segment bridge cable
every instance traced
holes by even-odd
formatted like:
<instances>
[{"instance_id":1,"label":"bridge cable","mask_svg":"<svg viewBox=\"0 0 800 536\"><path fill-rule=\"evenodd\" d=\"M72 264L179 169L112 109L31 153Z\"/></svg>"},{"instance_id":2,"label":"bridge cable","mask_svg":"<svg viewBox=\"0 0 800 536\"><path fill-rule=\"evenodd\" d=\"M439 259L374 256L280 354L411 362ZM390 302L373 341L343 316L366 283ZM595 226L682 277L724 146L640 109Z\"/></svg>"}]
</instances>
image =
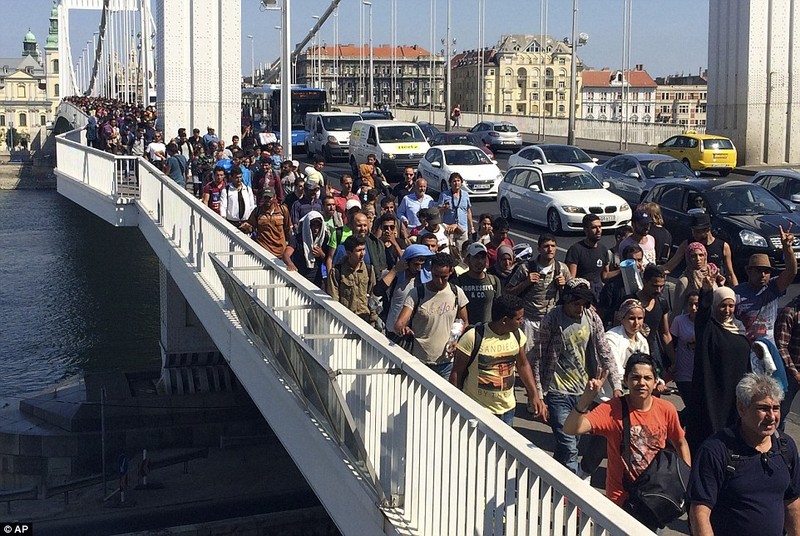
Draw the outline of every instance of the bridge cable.
<instances>
[{"instance_id":1,"label":"bridge cable","mask_svg":"<svg viewBox=\"0 0 800 536\"><path fill-rule=\"evenodd\" d=\"M103 44L106 30L107 19L107 15L109 8L110 0L103 0L103 7L99 29L99 34L97 46L95 53L95 58L88 89L84 92L84 96L91 96L96 80L102 57Z\"/></svg>"}]
</instances>

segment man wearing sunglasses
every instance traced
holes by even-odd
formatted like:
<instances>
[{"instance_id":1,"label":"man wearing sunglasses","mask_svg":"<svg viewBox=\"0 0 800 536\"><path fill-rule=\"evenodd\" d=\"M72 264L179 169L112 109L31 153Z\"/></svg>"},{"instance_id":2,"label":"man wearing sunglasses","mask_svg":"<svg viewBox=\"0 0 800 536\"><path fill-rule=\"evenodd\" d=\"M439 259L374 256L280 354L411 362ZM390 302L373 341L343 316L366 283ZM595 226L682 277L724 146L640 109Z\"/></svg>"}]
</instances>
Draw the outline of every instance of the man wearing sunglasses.
<instances>
[{"instance_id":1,"label":"man wearing sunglasses","mask_svg":"<svg viewBox=\"0 0 800 536\"><path fill-rule=\"evenodd\" d=\"M412 192L414 188L414 181L416 173L413 167L406 167L403 172L402 180L396 184L391 193L395 200L397 205L399 205L404 197Z\"/></svg>"}]
</instances>

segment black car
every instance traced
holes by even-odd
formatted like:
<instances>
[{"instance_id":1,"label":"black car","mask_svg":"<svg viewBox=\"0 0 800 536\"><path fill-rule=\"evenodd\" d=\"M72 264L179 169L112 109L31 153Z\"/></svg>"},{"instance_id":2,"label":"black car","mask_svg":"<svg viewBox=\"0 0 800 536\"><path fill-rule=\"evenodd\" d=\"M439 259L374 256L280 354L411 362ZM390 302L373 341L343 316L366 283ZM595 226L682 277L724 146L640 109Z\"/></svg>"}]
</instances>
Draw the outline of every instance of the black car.
<instances>
[{"instance_id":1,"label":"black car","mask_svg":"<svg viewBox=\"0 0 800 536\"><path fill-rule=\"evenodd\" d=\"M417 121L417 124L420 128L429 144L430 144L435 137L441 133L441 132L437 127L430 123L425 121Z\"/></svg>"},{"instance_id":2,"label":"black car","mask_svg":"<svg viewBox=\"0 0 800 536\"><path fill-rule=\"evenodd\" d=\"M431 146L442 145L467 145L476 147L481 149L491 160L495 160L494 154L478 135L473 133L461 131L449 131L445 132L439 132L430 143Z\"/></svg>"},{"instance_id":3,"label":"black car","mask_svg":"<svg viewBox=\"0 0 800 536\"><path fill-rule=\"evenodd\" d=\"M675 245L691 237L689 211L704 211L710 215L713 235L724 240L731 246L734 269L739 273L744 273L744 268L751 254L762 253L768 254L774 266L780 268L784 266L779 226L786 230L790 224L793 230L800 228L800 216L768 190L757 184L733 180L705 179L672 179L659 182L647 195L644 201L659 203L664 219L664 226L671 232ZM793 247L796 258L800 257L800 238L796 238Z\"/></svg>"},{"instance_id":4,"label":"black car","mask_svg":"<svg viewBox=\"0 0 800 536\"><path fill-rule=\"evenodd\" d=\"M393 120L394 118L393 114L387 110L366 110L359 113L363 120Z\"/></svg>"}]
</instances>

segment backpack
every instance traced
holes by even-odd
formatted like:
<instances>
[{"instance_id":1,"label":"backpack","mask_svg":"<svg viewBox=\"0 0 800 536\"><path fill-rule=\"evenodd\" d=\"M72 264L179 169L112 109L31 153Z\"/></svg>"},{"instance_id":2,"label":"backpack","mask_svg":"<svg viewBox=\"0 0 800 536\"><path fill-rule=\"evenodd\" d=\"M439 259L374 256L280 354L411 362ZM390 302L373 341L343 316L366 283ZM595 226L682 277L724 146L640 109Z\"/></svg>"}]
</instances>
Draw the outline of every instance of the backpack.
<instances>
[{"instance_id":1,"label":"backpack","mask_svg":"<svg viewBox=\"0 0 800 536\"><path fill-rule=\"evenodd\" d=\"M659 451L644 471L632 483L626 471L624 475L624 487L630 495L623 508L649 528L662 528L685 513L687 507L686 494L691 468L673 451L666 448ZM632 468L630 447L631 441L630 414L626 398L622 396L622 444L619 451L627 468Z\"/></svg>"},{"instance_id":2,"label":"backpack","mask_svg":"<svg viewBox=\"0 0 800 536\"><path fill-rule=\"evenodd\" d=\"M725 475L720 489L724 488L738 468L754 458L763 456L761 453L751 456L744 456L736 454L729 448L728 442L723 442L726 449ZM794 460L789 451L787 438L782 435L776 430L774 436L778 440L779 452L780 456L784 461L791 475L794 470ZM730 426L723 429L724 436L730 440L735 440L736 436L734 431Z\"/></svg>"},{"instance_id":3,"label":"backpack","mask_svg":"<svg viewBox=\"0 0 800 536\"><path fill-rule=\"evenodd\" d=\"M416 314L421 303L424 297L425 291L425 284L421 284L419 285L415 285L414 289L416 290L417 299L416 299L409 322L413 319ZM457 313L459 307L457 287L453 282L448 282L451 290L455 296L454 306Z\"/></svg>"},{"instance_id":4,"label":"backpack","mask_svg":"<svg viewBox=\"0 0 800 536\"><path fill-rule=\"evenodd\" d=\"M478 323L473 327L468 329L463 333L466 334L470 329L474 329L475 333L475 339L473 344L473 348L466 366L463 377L465 380L469 373L469 367L471 366L478 354L481 346L485 331L486 323ZM519 346L521 343L521 337L520 330L518 329L513 332Z\"/></svg>"}]
</instances>

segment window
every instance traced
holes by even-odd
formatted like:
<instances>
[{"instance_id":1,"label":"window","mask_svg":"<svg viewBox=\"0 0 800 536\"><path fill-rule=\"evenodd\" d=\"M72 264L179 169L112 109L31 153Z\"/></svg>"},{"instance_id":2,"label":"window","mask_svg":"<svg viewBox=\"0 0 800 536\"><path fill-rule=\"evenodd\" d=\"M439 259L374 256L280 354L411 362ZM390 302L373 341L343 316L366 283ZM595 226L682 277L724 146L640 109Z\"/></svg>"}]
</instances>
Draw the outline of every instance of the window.
<instances>
[{"instance_id":1,"label":"window","mask_svg":"<svg viewBox=\"0 0 800 536\"><path fill-rule=\"evenodd\" d=\"M0 127L5 127L6 125L6 120L5 115L0 115Z\"/></svg>"},{"instance_id":2,"label":"window","mask_svg":"<svg viewBox=\"0 0 800 536\"><path fill-rule=\"evenodd\" d=\"M17 89L17 98L26 98L26 89L24 84L18 84Z\"/></svg>"},{"instance_id":3,"label":"window","mask_svg":"<svg viewBox=\"0 0 800 536\"><path fill-rule=\"evenodd\" d=\"M587 113L589 114L593 114L594 112L594 107L592 106L587 106Z\"/></svg>"},{"instance_id":4,"label":"window","mask_svg":"<svg viewBox=\"0 0 800 536\"><path fill-rule=\"evenodd\" d=\"M559 64L561 65L565 65L566 61L566 58L564 56L560 56L559 59Z\"/></svg>"},{"instance_id":5,"label":"window","mask_svg":"<svg viewBox=\"0 0 800 536\"><path fill-rule=\"evenodd\" d=\"M651 112L651 106L649 105L645 105L644 107L644 111L647 115L648 114Z\"/></svg>"},{"instance_id":6,"label":"window","mask_svg":"<svg viewBox=\"0 0 800 536\"><path fill-rule=\"evenodd\" d=\"M682 207L683 192L683 188L679 187L671 187L667 186L663 188L660 197L655 197L659 199L659 204L663 208L681 211Z\"/></svg>"},{"instance_id":7,"label":"window","mask_svg":"<svg viewBox=\"0 0 800 536\"><path fill-rule=\"evenodd\" d=\"M27 114L23 113L20 113L19 116L18 126L23 127L27 127Z\"/></svg>"},{"instance_id":8,"label":"window","mask_svg":"<svg viewBox=\"0 0 800 536\"><path fill-rule=\"evenodd\" d=\"M59 73L59 61L58 59L54 59L51 63L51 69L52 73L56 74Z\"/></svg>"},{"instance_id":9,"label":"window","mask_svg":"<svg viewBox=\"0 0 800 536\"><path fill-rule=\"evenodd\" d=\"M45 126L47 122L46 117L45 115L40 115L40 126Z\"/></svg>"},{"instance_id":10,"label":"window","mask_svg":"<svg viewBox=\"0 0 800 536\"><path fill-rule=\"evenodd\" d=\"M60 84L54 84L54 95L55 97L59 97L60 95Z\"/></svg>"}]
</instances>

